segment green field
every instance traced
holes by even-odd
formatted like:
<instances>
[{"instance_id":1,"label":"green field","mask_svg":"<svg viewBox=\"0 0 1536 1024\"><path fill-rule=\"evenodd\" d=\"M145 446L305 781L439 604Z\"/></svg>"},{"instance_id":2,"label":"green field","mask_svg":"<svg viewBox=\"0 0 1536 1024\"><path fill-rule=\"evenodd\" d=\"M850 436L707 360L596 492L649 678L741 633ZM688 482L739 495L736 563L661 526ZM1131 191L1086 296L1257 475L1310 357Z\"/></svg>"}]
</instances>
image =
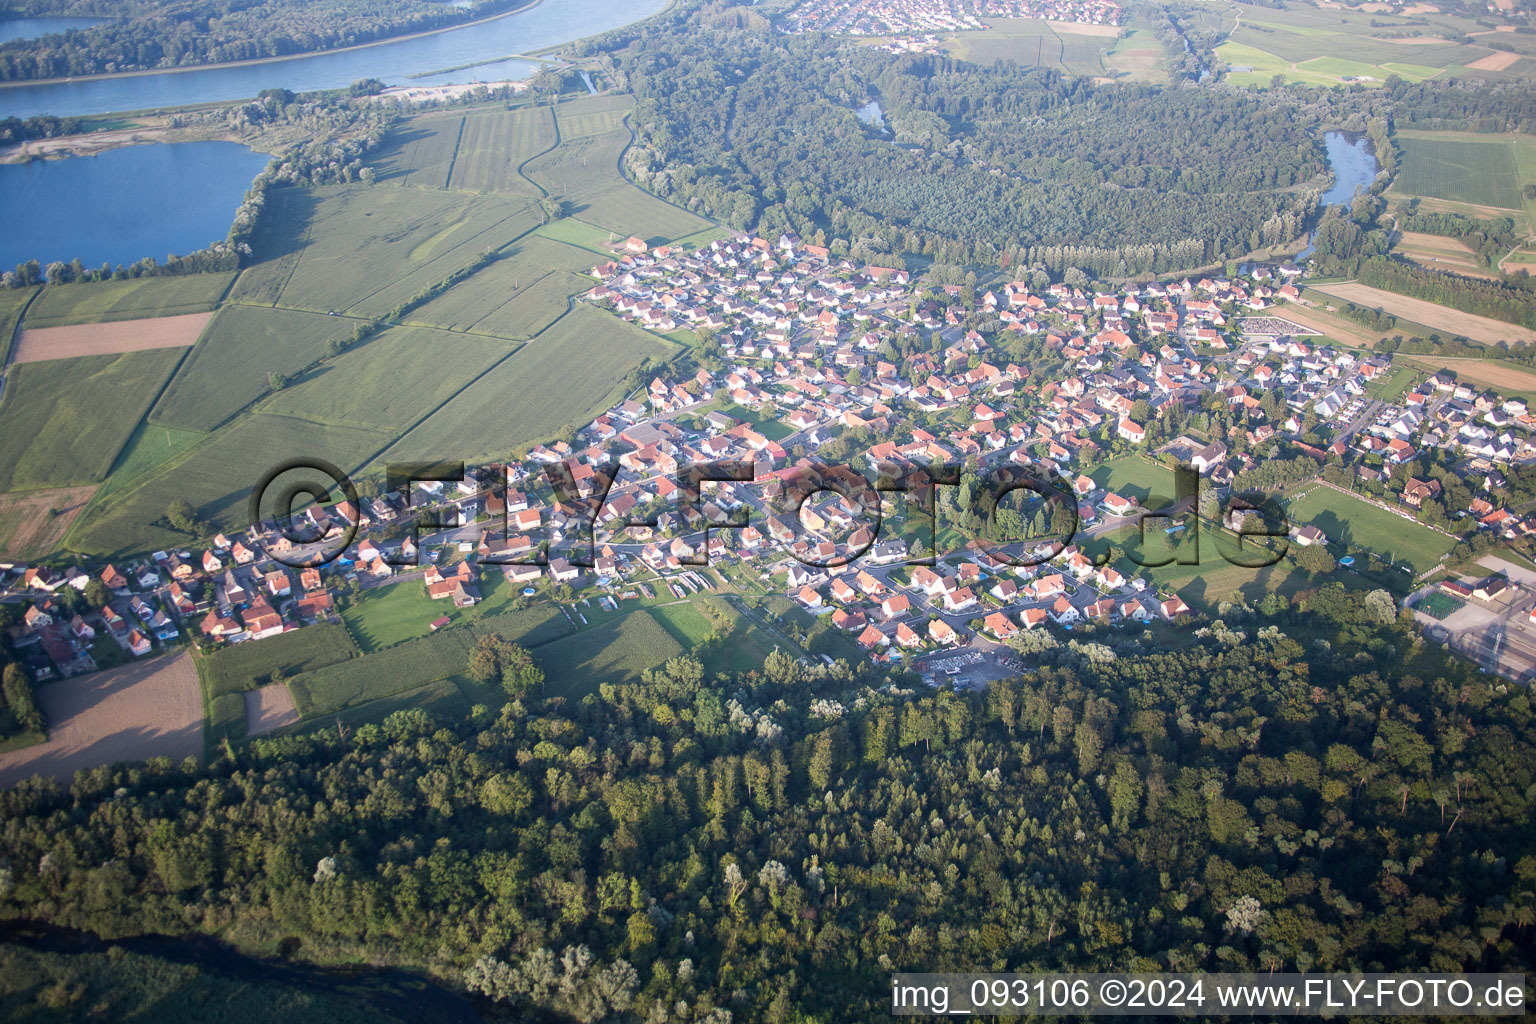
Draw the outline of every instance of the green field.
<instances>
[{"instance_id":1,"label":"green field","mask_svg":"<svg viewBox=\"0 0 1536 1024\"><path fill-rule=\"evenodd\" d=\"M414 117L392 132L386 145L374 159L378 182L445 189L466 117L462 113L448 114L431 114Z\"/></svg>"},{"instance_id":2,"label":"green field","mask_svg":"<svg viewBox=\"0 0 1536 1024\"><path fill-rule=\"evenodd\" d=\"M222 308L152 413L152 421L205 431L212 430L269 392L269 372L292 376L327 354L327 342L334 338L349 339L357 321L295 310L233 304Z\"/></svg>"},{"instance_id":3,"label":"green field","mask_svg":"<svg viewBox=\"0 0 1536 1024\"><path fill-rule=\"evenodd\" d=\"M575 202L593 192L609 188L622 181L618 173L618 160L630 141L629 131L620 128L604 133L563 141L555 150L531 160L524 168L525 174L551 193L564 196Z\"/></svg>"},{"instance_id":4,"label":"green field","mask_svg":"<svg viewBox=\"0 0 1536 1024\"><path fill-rule=\"evenodd\" d=\"M141 422L120 452L107 479L96 493L103 496L122 487L165 464L195 444L205 439L207 435L200 431L182 429L154 423L147 419Z\"/></svg>"},{"instance_id":5,"label":"green field","mask_svg":"<svg viewBox=\"0 0 1536 1024\"><path fill-rule=\"evenodd\" d=\"M357 427L329 426L295 418L262 413L242 418L214 434L209 440L112 495L110 501L95 501L74 525L69 536L70 546L84 553L116 556L187 543L192 539L171 529L162 522L166 509L177 497L189 501L204 519L222 529L238 529L247 525L246 506L250 488L268 471L286 459L321 456L348 470L356 467L389 443L390 435Z\"/></svg>"},{"instance_id":6,"label":"green field","mask_svg":"<svg viewBox=\"0 0 1536 1024\"><path fill-rule=\"evenodd\" d=\"M448 181L449 189L512 191L537 194L532 185L517 169L525 161L551 148L556 142L555 119L547 106L469 115L465 120Z\"/></svg>"},{"instance_id":7,"label":"green field","mask_svg":"<svg viewBox=\"0 0 1536 1024\"><path fill-rule=\"evenodd\" d=\"M208 273L166 277L150 277L121 281L87 282L46 286L27 312L25 326L31 328L136 319L206 312L214 309L233 277L233 273Z\"/></svg>"},{"instance_id":8,"label":"green field","mask_svg":"<svg viewBox=\"0 0 1536 1024\"><path fill-rule=\"evenodd\" d=\"M1101 58L1106 73L1119 75L1133 79L1161 83L1168 82L1168 74L1166 70L1167 52L1152 30L1145 27L1131 27L1124 35L1114 41L1113 45Z\"/></svg>"},{"instance_id":9,"label":"green field","mask_svg":"<svg viewBox=\"0 0 1536 1024\"><path fill-rule=\"evenodd\" d=\"M708 221L647 193L632 184L621 181L609 189L585 196L573 204L573 210L578 216L600 228L612 231L622 236L634 235L652 242L671 241L695 235L712 227Z\"/></svg>"},{"instance_id":10,"label":"green field","mask_svg":"<svg viewBox=\"0 0 1536 1024\"><path fill-rule=\"evenodd\" d=\"M510 352L514 346L504 341L453 334L430 328L402 327L388 329L323 365L306 380L274 394L262 407L262 411L340 426L373 428L392 437L401 435Z\"/></svg>"},{"instance_id":11,"label":"green field","mask_svg":"<svg viewBox=\"0 0 1536 1024\"><path fill-rule=\"evenodd\" d=\"M484 599L472 608L458 609L448 600L433 601L426 596L425 586L419 578L368 589L343 612L343 619L362 652L371 653L428 635L430 623L445 615L455 624L473 623L479 632L498 632L508 639L532 646L567 635L573 628L564 615L547 602L516 610L513 603L522 599L496 565L484 565L477 588Z\"/></svg>"},{"instance_id":12,"label":"green field","mask_svg":"<svg viewBox=\"0 0 1536 1024\"><path fill-rule=\"evenodd\" d=\"M948 45L949 52L964 60L985 64L1013 61L1024 67L1056 68L1069 75L1097 75L1103 72L1102 55L1116 43L1115 37L1056 30L1043 19L987 18L988 31L969 31L954 33Z\"/></svg>"},{"instance_id":13,"label":"green field","mask_svg":"<svg viewBox=\"0 0 1536 1024\"><path fill-rule=\"evenodd\" d=\"M1362 500L1319 485L1285 506L1291 523L1315 525L1327 535L1331 552L1337 557L1347 554L1361 555L1369 551L1394 562L1409 561L1417 575L1439 565L1440 558L1455 545L1452 539Z\"/></svg>"},{"instance_id":14,"label":"green field","mask_svg":"<svg viewBox=\"0 0 1536 1024\"><path fill-rule=\"evenodd\" d=\"M521 163L549 149L556 142L555 119L547 106L481 110L451 115L432 113L412 117L395 130L377 159L379 181L402 185L472 191L511 191L537 198L537 189L517 171Z\"/></svg>"},{"instance_id":15,"label":"green field","mask_svg":"<svg viewBox=\"0 0 1536 1024\"><path fill-rule=\"evenodd\" d=\"M234 298L321 312L336 310L378 317L475 260L484 251L500 248L536 227L544 220L541 210L527 199L400 188L341 186L313 190L317 200L303 222L287 217L286 237L268 239L265 247L257 250L263 261L244 271L234 290Z\"/></svg>"},{"instance_id":16,"label":"green field","mask_svg":"<svg viewBox=\"0 0 1536 1024\"><path fill-rule=\"evenodd\" d=\"M446 329L505 338L529 338L541 332L568 310L570 298L592 288L593 281L559 270L546 273L531 259L515 258L499 260L409 315L409 322L435 325Z\"/></svg>"},{"instance_id":17,"label":"green field","mask_svg":"<svg viewBox=\"0 0 1536 1024\"><path fill-rule=\"evenodd\" d=\"M252 689L269 683L274 670L290 677L348 660L358 655L358 649L344 627L332 624L318 624L256 641L220 647L204 659L200 667L211 698Z\"/></svg>"},{"instance_id":18,"label":"green field","mask_svg":"<svg viewBox=\"0 0 1536 1024\"><path fill-rule=\"evenodd\" d=\"M1143 503L1153 494L1172 500L1174 496L1175 481L1172 469L1152 464L1138 456L1125 456L1105 463L1093 469L1088 475L1100 486L1126 497L1134 497Z\"/></svg>"},{"instance_id":19,"label":"green field","mask_svg":"<svg viewBox=\"0 0 1536 1024\"><path fill-rule=\"evenodd\" d=\"M556 111L561 139L569 139L611 131L622 126L623 119L633 108L633 99L627 95L591 96L562 102Z\"/></svg>"},{"instance_id":20,"label":"green field","mask_svg":"<svg viewBox=\"0 0 1536 1024\"><path fill-rule=\"evenodd\" d=\"M96 482L106 477L118 455L182 357L186 349L159 349L115 355L94 356L21 364L10 368L0 412L0 492Z\"/></svg>"},{"instance_id":21,"label":"green field","mask_svg":"<svg viewBox=\"0 0 1536 1024\"><path fill-rule=\"evenodd\" d=\"M588 254L585 258L588 266L613 258L613 244L626 236L610 230L599 228L572 216L541 226L535 233L540 238L563 244L568 248L578 248ZM600 256L602 260L591 260L592 255Z\"/></svg>"},{"instance_id":22,"label":"green field","mask_svg":"<svg viewBox=\"0 0 1536 1024\"><path fill-rule=\"evenodd\" d=\"M453 458L505 457L516 448L549 438L566 425L583 425L616 398L615 389L621 379L646 358L667 359L674 353L672 345L589 305L578 304L573 311L486 374L392 447L386 457L407 460Z\"/></svg>"},{"instance_id":23,"label":"green field","mask_svg":"<svg viewBox=\"0 0 1536 1024\"><path fill-rule=\"evenodd\" d=\"M1464 603L1455 597L1438 590L1434 590L1417 603L1414 609L1438 620L1443 619L1461 608Z\"/></svg>"},{"instance_id":24,"label":"green field","mask_svg":"<svg viewBox=\"0 0 1536 1024\"><path fill-rule=\"evenodd\" d=\"M40 290L36 288L16 288L14 289L0 289L0 367L8 364L11 345L14 341L19 323L19 319L30 298Z\"/></svg>"},{"instance_id":25,"label":"green field","mask_svg":"<svg viewBox=\"0 0 1536 1024\"><path fill-rule=\"evenodd\" d=\"M638 683L643 671L660 665L686 651L648 610L641 609L534 650L535 658L546 673L545 690L547 694L576 698L595 692L601 683Z\"/></svg>"},{"instance_id":26,"label":"green field","mask_svg":"<svg viewBox=\"0 0 1536 1024\"><path fill-rule=\"evenodd\" d=\"M1470 139L1431 138L1407 136L1398 139L1402 162L1394 187L1399 192L1457 202L1517 210L1523 208L1513 148L1508 141L1475 141Z\"/></svg>"},{"instance_id":27,"label":"green field","mask_svg":"<svg viewBox=\"0 0 1536 1024\"><path fill-rule=\"evenodd\" d=\"M298 710L305 717L328 713L420 687L465 670L474 644L474 635L467 630L450 629L373 653L296 675L288 682Z\"/></svg>"}]
</instances>

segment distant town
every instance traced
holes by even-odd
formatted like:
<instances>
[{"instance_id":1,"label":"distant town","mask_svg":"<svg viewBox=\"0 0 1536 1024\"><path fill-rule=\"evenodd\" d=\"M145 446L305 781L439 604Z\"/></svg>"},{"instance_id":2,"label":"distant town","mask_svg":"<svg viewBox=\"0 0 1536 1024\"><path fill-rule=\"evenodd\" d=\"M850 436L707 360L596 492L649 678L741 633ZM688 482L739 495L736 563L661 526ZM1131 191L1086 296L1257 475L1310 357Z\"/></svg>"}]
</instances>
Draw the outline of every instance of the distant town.
<instances>
[{"instance_id":1,"label":"distant town","mask_svg":"<svg viewBox=\"0 0 1536 1024\"><path fill-rule=\"evenodd\" d=\"M1044 19L1053 21L1110 26L1121 24L1122 12L1116 0L983 0L973 5L954 0L804 0L785 14L785 31L880 36L919 33L986 29L985 18Z\"/></svg>"}]
</instances>

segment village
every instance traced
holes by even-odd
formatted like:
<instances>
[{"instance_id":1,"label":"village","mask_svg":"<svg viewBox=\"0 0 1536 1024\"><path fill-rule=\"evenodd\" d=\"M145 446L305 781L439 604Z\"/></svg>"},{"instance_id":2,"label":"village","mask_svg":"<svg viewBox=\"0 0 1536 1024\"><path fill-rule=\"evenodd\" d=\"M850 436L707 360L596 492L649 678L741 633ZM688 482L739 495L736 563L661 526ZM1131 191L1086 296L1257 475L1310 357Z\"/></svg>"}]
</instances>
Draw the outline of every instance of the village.
<instances>
[{"instance_id":1,"label":"village","mask_svg":"<svg viewBox=\"0 0 1536 1024\"><path fill-rule=\"evenodd\" d=\"M1187 621L1200 615L1164 576L1103 555L1148 513L1162 513L1157 534L1204 528L1256 533L1258 512L1174 502L1174 464L1190 467L1218 502L1242 476L1278 455L1347 467L1350 475L1396 490L1374 505L1323 482L1365 510L1451 546L1451 534L1420 523L1448 497L1439 478L1393 483L1393 468L1432 450L1449 456L1472 500L1443 514L1508 540L1536 532L1536 520L1501 506L1506 471L1536 459L1525 403L1460 383L1448 372L1406 371L1389 357L1322 344L1284 312L1301 300L1298 266L1251 266L1244 273L1096 291L1064 285L929 286L900 269L861 265L789 234L773 240L739 234L688 253L630 238L590 271L595 284L582 300L657 333L698 332L697 370L656 378L564 441L541 443L522 462L470 468L461 481L414 481L409 490L310 507L292 524L263 523L214 537L207 549L158 551L128 565L5 567L5 588L24 610L10 630L9 643L36 680L79 674L189 641L213 645L252 642L336 617L339 592L360 601L378 587L417 587L445 609L474 607L492 575L525 594L596 600L612 609L628 597L670 592L682 598L744 577L785 597L876 661L905 661L939 677L984 660L998 673L1010 666L1021 634ZM959 536L947 521L942 471L1050 482L1076 521L1073 535ZM1391 544L1316 517L1287 526L1293 549L1332 548L1345 571ZM1221 408L1238 417L1226 437L1163 432L1171 412ZM1066 368L1049 380L1006 355L1019 340ZM863 499L853 481L889 476L894 468L923 482ZM1382 564L1407 573L1403 594L1435 568L1395 559ZM735 471L689 476L690 467L724 465Z\"/></svg>"},{"instance_id":2,"label":"village","mask_svg":"<svg viewBox=\"0 0 1536 1024\"><path fill-rule=\"evenodd\" d=\"M784 32L820 32L868 36L880 36L987 29L984 18L1037 19L1080 24L1113 26L1121 23L1122 11L1116 0L988 0L972 5L952 0L819 0L798 4L785 15Z\"/></svg>"}]
</instances>

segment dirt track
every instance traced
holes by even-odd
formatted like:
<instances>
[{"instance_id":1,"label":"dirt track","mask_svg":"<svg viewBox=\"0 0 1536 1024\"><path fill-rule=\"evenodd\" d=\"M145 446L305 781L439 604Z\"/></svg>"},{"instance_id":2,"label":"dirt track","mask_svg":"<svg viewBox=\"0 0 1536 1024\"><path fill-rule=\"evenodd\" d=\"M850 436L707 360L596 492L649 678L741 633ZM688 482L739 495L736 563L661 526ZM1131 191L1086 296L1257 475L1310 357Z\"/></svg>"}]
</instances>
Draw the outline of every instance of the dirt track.
<instances>
[{"instance_id":1,"label":"dirt track","mask_svg":"<svg viewBox=\"0 0 1536 1024\"><path fill-rule=\"evenodd\" d=\"M185 347L194 344L215 313L210 312L143 319L79 325L26 329L22 331L12 362L20 363L94 355L111 354L162 348Z\"/></svg>"},{"instance_id":2,"label":"dirt track","mask_svg":"<svg viewBox=\"0 0 1536 1024\"><path fill-rule=\"evenodd\" d=\"M0 754L0 786L10 786L37 773L67 784L78 769L165 755L177 760L203 754L203 708L196 670L189 654L179 653L41 686L36 694L49 723L49 741L26 749Z\"/></svg>"}]
</instances>

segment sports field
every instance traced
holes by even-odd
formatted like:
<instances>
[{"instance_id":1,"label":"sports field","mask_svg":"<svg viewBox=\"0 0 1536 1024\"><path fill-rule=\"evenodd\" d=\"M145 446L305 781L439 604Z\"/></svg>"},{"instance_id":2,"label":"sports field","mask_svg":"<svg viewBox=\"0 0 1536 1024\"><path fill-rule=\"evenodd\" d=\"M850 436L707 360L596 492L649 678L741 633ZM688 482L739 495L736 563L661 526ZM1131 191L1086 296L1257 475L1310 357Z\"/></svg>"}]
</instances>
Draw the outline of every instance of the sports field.
<instances>
[{"instance_id":1,"label":"sports field","mask_svg":"<svg viewBox=\"0 0 1536 1024\"><path fill-rule=\"evenodd\" d=\"M620 380L645 359L664 360L673 354L676 347L594 307L579 303L570 313L495 367L405 437L386 454L389 459L418 460L504 456L516 448L549 439L565 425L583 425L616 398L615 389Z\"/></svg>"},{"instance_id":2,"label":"sports field","mask_svg":"<svg viewBox=\"0 0 1536 1024\"><path fill-rule=\"evenodd\" d=\"M105 478L115 459L185 352L183 348L156 350L22 364L9 370L0 416L0 491L93 483Z\"/></svg>"},{"instance_id":3,"label":"sports field","mask_svg":"<svg viewBox=\"0 0 1536 1024\"><path fill-rule=\"evenodd\" d=\"M1394 562L1407 561L1414 567L1415 574L1424 572L1438 565L1441 557L1455 545L1453 539L1421 525L1410 519L1329 487L1316 486L1300 497L1286 503L1286 513L1292 524L1317 526L1328 538L1331 552L1336 556L1371 552Z\"/></svg>"},{"instance_id":4,"label":"sports field","mask_svg":"<svg viewBox=\"0 0 1536 1024\"><path fill-rule=\"evenodd\" d=\"M213 317L213 313L197 313L156 318L27 329L21 332L12 361L20 363L98 355L117 354L161 348L184 348L194 344Z\"/></svg>"}]
</instances>

